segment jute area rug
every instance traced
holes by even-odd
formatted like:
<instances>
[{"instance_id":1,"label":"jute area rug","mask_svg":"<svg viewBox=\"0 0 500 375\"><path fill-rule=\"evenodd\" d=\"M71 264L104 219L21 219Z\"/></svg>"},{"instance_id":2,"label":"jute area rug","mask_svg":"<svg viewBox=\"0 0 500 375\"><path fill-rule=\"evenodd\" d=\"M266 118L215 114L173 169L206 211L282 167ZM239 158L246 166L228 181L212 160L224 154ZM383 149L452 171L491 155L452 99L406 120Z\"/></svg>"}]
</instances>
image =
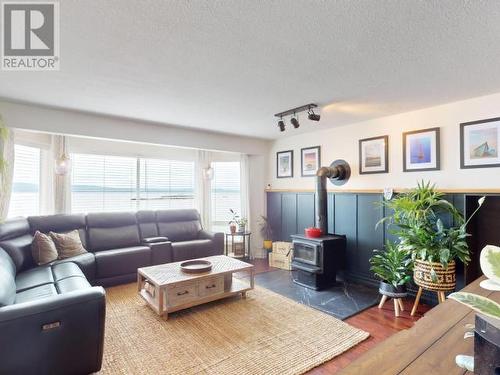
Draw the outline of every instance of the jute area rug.
<instances>
[{"instance_id":1,"label":"jute area rug","mask_svg":"<svg viewBox=\"0 0 500 375\"><path fill-rule=\"evenodd\" d=\"M167 321L157 316L138 295L135 283L107 288L107 310L104 354L102 374L267 374L300 374L321 364L349 349L367 338L369 334L326 314L300 304L265 289L259 287L247 293L247 300L236 297L207 304L172 314Z\"/></svg>"}]
</instances>

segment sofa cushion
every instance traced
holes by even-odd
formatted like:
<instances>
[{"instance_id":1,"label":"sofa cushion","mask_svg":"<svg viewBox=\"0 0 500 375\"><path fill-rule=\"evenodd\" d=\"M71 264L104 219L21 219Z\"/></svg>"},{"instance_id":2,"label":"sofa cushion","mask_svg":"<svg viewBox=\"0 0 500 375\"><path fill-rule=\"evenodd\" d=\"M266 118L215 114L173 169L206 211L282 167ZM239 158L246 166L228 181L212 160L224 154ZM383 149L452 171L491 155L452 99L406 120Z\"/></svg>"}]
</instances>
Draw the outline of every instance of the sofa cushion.
<instances>
[{"instance_id":1,"label":"sofa cushion","mask_svg":"<svg viewBox=\"0 0 500 375\"><path fill-rule=\"evenodd\" d=\"M10 256L18 272L33 267L34 263L31 252L32 235L30 234L30 230L28 222L25 218L18 218L6 221L0 225L0 247L4 249Z\"/></svg>"},{"instance_id":2,"label":"sofa cushion","mask_svg":"<svg viewBox=\"0 0 500 375\"><path fill-rule=\"evenodd\" d=\"M213 242L210 240L204 239L206 240L195 240L189 241L173 242L172 244L173 262L180 261L190 259L200 258L215 255L213 248Z\"/></svg>"},{"instance_id":3,"label":"sofa cushion","mask_svg":"<svg viewBox=\"0 0 500 375\"><path fill-rule=\"evenodd\" d=\"M84 214L73 214L69 215L65 214L56 214L58 215L36 216L27 217L32 235L37 231L48 234L50 232L63 233L78 229L83 246L86 247L87 240L86 237L86 220Z\"/></svg>"},{"instance_id":4,"label":"sofa cushion","mask_svg":"<svg viewBox=\"0 0 500 375\"><path fill-rule=\"evenodd\" d=\"M77 264L80 269L88 280L91 282L95 280L96 276L96 266L95 257L94 253L86 252L88 253L83 254L73 257L62 260L58 260L52 263L53 265L69 263L73 263Z\"/></svg>"},{"instance_id":5,"label":"sofa cushion","mask_svg":"<svg viewBox=\"0 0 500 375\"><path fill-rule=\"evenodd\" d=\"M137 211L136 215L139 226L141 240L147 238L158 237L158 230L156 222L156 215L154 211Z\"/></svg>"},{"instance_id":6,"label":"sofa cushion","mask_svg":"<svg viewBox=\"0 0 500 375\"><path fill-rule=\"evenodd\" d=\"M52 262L58 258L58 252L56 246L54 242L50 236L41 232L37 230L34 235L32 243L32 255L34 262L38 265L43 265Z\"/></svg>"},{"instance_id":7,"label":"sofa cushion","mask_svg":"<svg viewBox=\"0 0 500 375\"><path fill-rule=\"evenodd\" d=\"M88 281L83 277L76 276L74 277L69 277L59 281L55 285L58 293L61 294L92 287L91 286Z\"/></svg>"},{"instance_id":8,"label":"sofa cushion","mask_svg":"<svg viewBox=\"0 0 500 375\"><path fill-rule=\"evenodd\" d=\"M16 295L16 287L13 275L6 268L0 267L0 307L10 305L14 303Z\"/></svg>"},{"instance_id":9,"label":"sofa cushion","mask_svg":"<svg viewBox=\"0 0 500 375\"><path fill-rule=\"evenodd\" d=\"M52 265L52 272L54 281L57 282L70 277L80 277L85 278L84 274L78 266L78 265L72 262L68 262L66 263L61 263Z\"/></svg>"},{"instance_id":10,"label":"sofa cushion","mask_svg":"<svg viewBox=\"0 0 500 375\"><path fill-rule=\"evenodd\" d=\"M74 230L69 232L63 233L56 233L51 231L50 235L57 249L59 259L65 259L69 258L86 253L87 252L82 243L78 230Z\"/></svg>"},{"instance_id":11,"label":"sofa cushion","mask_svg":"<svg viewBox=\"0 0 500 375\"><path fill-rule=\"evenodd\" d=\"M19 292L16 295L15 304L19 303L28 302L57 295L58 294L54 284L50 283L52 284L47 284L39 286Z\"/></svg>"},{"instance_id":12,"label":"sofa cushion","mask_svg":"<svg viewBox=\"0 0 500 375\"><path fill-rule=\"evenodd\" d=\"M40 266L23 272L19 273L15 279L17 292L19 292L35 287L47 284L50 284L54 282L52 271L50 266Z\"/></svg>"},{"instance_id":13,"label":"sofa cushion","mask_svg":"<svg viewBox=\"0 0 500 375\"><path fill-rule=\"evenodd\" d=\"M198 211L193 209L184 209L180 210L165 210L157 211L157 222L159 235L162 236L168 237L170 241L184 241L196 239L200 230L202 229L200 221L200 217Z\"/></svg>"},{"instance_id":14,"label":"sofa cushion","mask_svg":"<svg viewBox=\"0 0 500 375\"><path fill-rule=\"evenodd\" d=\"M119 248L119 249L100 251L95 253L97 269L97 278L103 278L128 274L137 272L138 268L151 265L151 251L149 247L145 246L133 246L135 247Z\"/></svg>"},{"instance_id":15,"label":"sofa cushion","mask_svg":"<svg viewBox=\"0 0 500 375\"><path fill-rule=\"evenodd\" d=\"M88 236L89 242L89 250L98 251L135 246L140 245L140 239L136 216L134 213L92 213L87 215Z\"/></svg>"}]
</instances>

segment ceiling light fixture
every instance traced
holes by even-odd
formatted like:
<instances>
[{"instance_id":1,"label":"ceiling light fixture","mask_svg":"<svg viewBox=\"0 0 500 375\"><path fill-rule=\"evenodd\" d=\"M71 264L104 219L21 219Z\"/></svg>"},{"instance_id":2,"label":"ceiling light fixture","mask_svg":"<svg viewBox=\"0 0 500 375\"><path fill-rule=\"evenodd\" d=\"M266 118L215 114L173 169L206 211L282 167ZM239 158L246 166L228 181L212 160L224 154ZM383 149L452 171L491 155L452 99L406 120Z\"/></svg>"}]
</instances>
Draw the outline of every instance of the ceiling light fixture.
<instances>
[{"instance_id":1,"label":"ceiling light fixture","mask_svg":"<svg viewBox=\"0 0 500 375\"><path fill-rule=\"evenodd\" d=\"M285 124L283 120L281 118L278 122L278 126L281 132L284 132L285 130Z\"/></svg>"},{"instance_id":2,"label":"ceiling light fixture","mask_svg":"<svg viewBox=\"0 0 500 375\"><path fill-rule=\"evenodd\" d=\"M308 119L312 121L320 121L320 116L319 114L315 114L312 108L311 107L308 111Z\"/></svg>"},{"instance_id":3,"label":"ceiling light fixture","mask_svg":"<svg viewBox=\"0 0 500 375\"><path fill-rule=\"evenodd\" d=\"M290 121L294 128L296 129L300 127L300 125L297 114L301 112L308 111L308 119L314 121L320 121L320 115L314 113L313 108L318 108L317 104L311 103L306 105L305 105L291 109L276 114L274 115L280 119L278 122L278 126L281 132L285 132L285 124L283 120L283 116L291 116Z\"/></svg>"}]
</instances>

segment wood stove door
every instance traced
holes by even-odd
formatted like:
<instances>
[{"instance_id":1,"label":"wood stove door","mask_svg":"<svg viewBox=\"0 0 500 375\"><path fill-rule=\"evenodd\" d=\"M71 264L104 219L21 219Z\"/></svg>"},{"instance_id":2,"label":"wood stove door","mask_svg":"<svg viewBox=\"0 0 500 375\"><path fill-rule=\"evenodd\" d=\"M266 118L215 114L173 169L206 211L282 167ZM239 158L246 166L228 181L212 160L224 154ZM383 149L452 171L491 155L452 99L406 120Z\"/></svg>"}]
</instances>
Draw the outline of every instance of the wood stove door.
<instances>
[{"instance_id":1,"label":"wood stove door","mask_svg":"<svg viewBox=\"0 0 500 375\"><path fill-rule=\"evenodd\" d=\"M315 244L311 244L300 242L293 241L293 259L296 261L313 265L320 266L319 261L320 263L319 254L320 246Z\"/></svg>"}]
</instances>

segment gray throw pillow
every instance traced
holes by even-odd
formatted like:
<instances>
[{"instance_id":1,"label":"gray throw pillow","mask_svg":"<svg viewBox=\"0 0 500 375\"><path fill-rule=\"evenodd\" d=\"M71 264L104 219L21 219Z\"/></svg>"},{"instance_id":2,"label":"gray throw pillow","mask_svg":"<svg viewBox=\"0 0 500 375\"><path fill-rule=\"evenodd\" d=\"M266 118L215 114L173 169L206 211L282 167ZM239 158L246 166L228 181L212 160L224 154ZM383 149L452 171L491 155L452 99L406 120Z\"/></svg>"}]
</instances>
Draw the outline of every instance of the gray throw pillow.
<instances>
[{"instance_id":1,"label":"gray throw pillow","mask_svg":"<svg viewBox=\"0 0 500 375\"><path fill-rule=\"evenodd\" d=\"M57 249L59 259L64 259L76 256L87 252L85 248L83 247L78 230L74 230L66 233L61 233L49 232L50 236L54 242Z\"/></svg>"},{"instance_id":2,"label":"gray throw pillow","mask_svg":"<svg viewBox=\"0 0 500 375\"><path fill-rule=\"evenodd\" d=\"M32 245L32 255L34 260L37 265L41 265L49 263L54 261L58 259L58 252L55 244L50 236L40 232L36 231L33 238Z\"/></svg>"}]
</instances>

